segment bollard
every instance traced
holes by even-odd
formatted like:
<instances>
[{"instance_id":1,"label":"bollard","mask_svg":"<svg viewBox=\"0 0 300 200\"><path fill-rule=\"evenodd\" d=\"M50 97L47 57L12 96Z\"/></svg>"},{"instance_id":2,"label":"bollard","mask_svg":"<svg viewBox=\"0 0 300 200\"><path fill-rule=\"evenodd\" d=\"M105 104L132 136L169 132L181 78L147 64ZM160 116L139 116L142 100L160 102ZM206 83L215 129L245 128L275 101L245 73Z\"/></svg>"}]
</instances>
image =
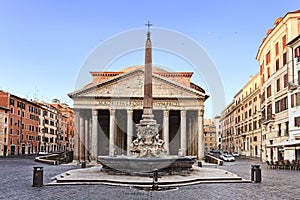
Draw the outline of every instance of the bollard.
<instances>
[{"instance_id":1,"label":"bollard","mask_svg":"<svg viewBox=\"0 0 300 200\"><path fill-rule=\"evenodd\" d=\"M81 164L81 168L86 168L86 161L82 161Z\"/></svg>"},{"instance_id":2,"label":"bollard","mask_svg":"<svg viewBox=\"0 0 300 200\"><path fill-rule=\"evenodd\" d=\"M202 162L200 161L198 161L198 167L202 167Z\"/></svg>"},{"instance_id":3,"label":"bollard","mask_svg":"<svg viewBox=\"0 0 300 200\"><path fill-rule=\"evenodd\" d=\"M253 164L255 165L251 165L251 181L256 183L260 183L261 181L261 172L260 165Z\"/></svg>"},{"instance_id":4,"label":"bollard","mask_svg":"<svg viewBox=\"0 0 300 200\"><path fill-rule=\"evenodd\" d=\"M158 178L161 178L158 173L158 169L154 169L153 171L153 175L150 175L150 178L153 178L152 186L152 190L155 191L159 190L158 182Z\"/></svg>"},{"instance_id":5,"label":"bollard","mask_svg":"<svg viewBox=\"0 0 300 200\"><path fill-rule=\"evenodd\" d=\"M33 167L33 183L32 187L39 187L43 186L43 167Z\"/></svg>"}]
</instances>

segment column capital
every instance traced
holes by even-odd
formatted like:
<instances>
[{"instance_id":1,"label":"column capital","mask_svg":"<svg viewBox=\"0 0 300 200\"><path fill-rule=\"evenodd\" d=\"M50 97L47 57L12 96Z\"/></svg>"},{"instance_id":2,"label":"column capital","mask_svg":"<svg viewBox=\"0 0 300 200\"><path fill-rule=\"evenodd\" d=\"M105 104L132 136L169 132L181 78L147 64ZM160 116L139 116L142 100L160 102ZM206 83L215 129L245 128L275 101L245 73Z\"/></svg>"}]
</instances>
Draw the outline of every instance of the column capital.
<instances>
[{"instance_id":1,"label":"column capital","mask_svg":"<svg viewBox=\"0 0 300 200\"><path fill-rule=\"evenodd\" d=\"M98 116L98 109L92 109L92 116Z\"/></svg>"},{"instance_id":2,"label":"column capital","mask_svg":"<svg viewBox=\"0 0 300 200\"><path fill-rule=\"evenodd\" d=\"M203 117L204 113L204 109L202 108L198 110L198 115Z\"/></svg>"},{"instance_id":3,"label":"column capital","mask_svg":"<svg viewBox=\"0 0 300 200\"><path fill-rule=\"evenodd\" d=\"M133 114L133 110L132 109L128 109L127 111L127 115L130 116L134 115Z\"/></svg>"},{"instance_id":4,"label":"column capital","mask_svg":"<svg viewBox=\"0 0 300 200\"><path fill-rule=\"evenodd\" d=\"M169 111L170 110L167 109L163 110L163 112L164 116L169 117Z\"/></svg>"},{"instance_id":5,"label":"column capital","mask_svg":"<svg viewBox=\"0 0 300 200\"><path fill-rule=\"evenodd\" d=\"M115 111L117 110L113 109L110 109L109 111L111 116L114 116L115 115Z\"/></svg>"},{"instance_id":6,"label":"column capital","mask_svg":"<svg viewBox=\"0 0 300 200\"><path fill-rule=\"evenodd\" d=\"M186 116L186 110L180 110L181 116Z\"/></svg>"}]
</instances>

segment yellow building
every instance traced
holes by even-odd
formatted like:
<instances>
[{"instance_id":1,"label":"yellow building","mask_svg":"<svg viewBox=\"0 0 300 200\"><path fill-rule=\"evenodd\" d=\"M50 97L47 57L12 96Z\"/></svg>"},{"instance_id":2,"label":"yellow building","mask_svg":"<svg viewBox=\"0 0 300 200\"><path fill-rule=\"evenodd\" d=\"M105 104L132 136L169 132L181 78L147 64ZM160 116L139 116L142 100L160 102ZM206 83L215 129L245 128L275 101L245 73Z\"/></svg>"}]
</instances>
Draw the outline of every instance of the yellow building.
<instances>
[{"instance_id":1,"label":"yellow building","mask_svg":"<svg viewBox=\"0 0 300 200\"><path fill-rule=\"evenodd\" d=\"M261 138L260 115L260 78L259 74L254 75L256 76L251 76L247 84L235 95L233 100L223 111L221 115L222 133L222 150L229 152L237 152L242 155L247 156L256 157L260 157L261 153Z\"/></svg>"},{"instance_id":2,"label":"yellow building","mask_svg":"<svg viewBox=\"0 0 300 200\"><path fill-rule=\"evenodd\" d=\"M289 137L288 99L288 83L293 77L293 73L291 69L291 62L292 58L289 52L286 44L300 34L300 10L296 11L287 13L284 17L276 19L273 28L269 29L258 50L256 58L260 64L261 92L262 136L263 160L281 160L285 159L284 150L280 145L283 142L287 141Z\"/></svg>"}]
</instances>

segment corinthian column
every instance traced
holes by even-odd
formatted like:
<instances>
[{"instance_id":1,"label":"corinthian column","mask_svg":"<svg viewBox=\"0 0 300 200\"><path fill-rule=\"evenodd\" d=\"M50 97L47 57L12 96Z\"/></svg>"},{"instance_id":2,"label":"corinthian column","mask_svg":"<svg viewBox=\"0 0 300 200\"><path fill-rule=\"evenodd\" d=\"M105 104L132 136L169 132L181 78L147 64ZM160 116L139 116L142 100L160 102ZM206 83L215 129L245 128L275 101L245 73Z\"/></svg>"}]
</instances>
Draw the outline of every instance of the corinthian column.
<instances>
[{"instance_id":1,"label":"corinthian column","mask_svg":"<svg viewBox=\"0 0 300 200\"><path fill-rule=\"evenodd\" d=\"M165 143L165 148L167 152L167 155L169 155L169 112L168 110L164 110L163 113L163 139Z\"/></svg>"},{"instance_id":2,"label":"corinthian column","mask_svg":"<svg viewBox=\"0 0 300 200\"><path fill-rule=\"evenodd\" d=\"M181 121L180 125L181 129L181 150L184 157L186 154L187 145L186 134L186 110L181 110Z\"/></svg>"},{"instance_id":3,"label":"corinthian column","mask_svg":"<svg viewBox=\"0 0 300 200\"><path fill-rule=\"evenodd\" d=\"M203 111L202 109L198 111L198 159L203 159L204 157L204 142L203 144L204 139L202 138L204 138L203 131L203 119L204 109Z\"/></svg>"},{"instance_id":4,"label":"corinthian column","mask_svg":"<svg viewBox=\"0 0 300 200\"><path fill-rule=\"evenodd\" d=\"M109 139L109 154L110 156L114 156L114 152L115 144L114 146L115 134L115 111L116 110L112 109L110 111L110 124Z\"/></svg>"},{"instance_id":5,"label":"corinthian column","mask_svg":"<svg viewBox=\"0 0 300 200\"><path fill-rule=\"evenodd\" d=\"M133 132L133 111L131 110L127 110L127 155L130 155L130 146L132 142Z\"/></svg>"},{"instance_id":6,"label":"corinthian column","mask_svg":"<svg viewBox=\"0 0 300 200\"><path fill-rule=\"evenodd\" d=\"M79 110L75 110L74 121L75 128L74 135L74 160L80 160L79 155L80 149L79 145L80 147L79 126L80 128L79 123L80 114Z\"/></svg>"},{"instance_id":7,"label":"corinthian column","mask_svg":"<svg viewBox=\"0 0 300 200\"><path fill-rule=\"evenodd\" d=\"M85 148L84 144L85 140L85 132L84 134L85 128L84 119L82 115L84 114L82 113L81 113L79 121L79 124L80 128L79 126L80 136L80 151L79 156L80 160L85 160Z\"/></svg>"},{"instance_id":8,"label":"corinthian column","mask_svg":"<svg viewBox=\"0 0 300 200\"><path fill-rule=\"evenodd\" d=\"M98 111L97 109L93 109L92 112L92 128L91 151L91 155L93 160L97 159L98 153L98 124L99 126L98 117Z\"/></svg>"}]
</instances>

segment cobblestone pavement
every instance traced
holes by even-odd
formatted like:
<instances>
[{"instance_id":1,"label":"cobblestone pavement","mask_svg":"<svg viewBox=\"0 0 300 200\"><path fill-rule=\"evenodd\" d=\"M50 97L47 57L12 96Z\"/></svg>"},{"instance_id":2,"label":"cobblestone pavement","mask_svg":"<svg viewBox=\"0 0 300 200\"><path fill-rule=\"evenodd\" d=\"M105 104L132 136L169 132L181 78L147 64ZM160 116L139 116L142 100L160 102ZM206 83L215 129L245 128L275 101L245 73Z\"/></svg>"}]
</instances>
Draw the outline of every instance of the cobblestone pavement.
<instances>
[{"instance_id":1,"label":"cobblestone pavement","mask_svg":"<svg viewBox=\"0 0 300 200\"><path fill-rule=\"evenodd\" d=\"M38 166L44 167L44 183L50 182L51 178L58 174L74 168L79 168L79 166L69 165L52 166L34 162L32 159L8 158L10 159L0 159L0 199L91 199L182 199L273 199L300 199L299 189L300 183L300 171L278 170L266 169L266 165L261 163L257 160L245 159L238 159L234 162L226 163L222 166L217 167L237 174L246 179L250 179L250 174L251 164L260 164L262 168L262 183L222 184L203 184L180 187L176 190L164 191L145 191L127 187L96 185L50 186L46 186L39 188L32 187L33 167Z\"/></svg>"}]
</instances>

